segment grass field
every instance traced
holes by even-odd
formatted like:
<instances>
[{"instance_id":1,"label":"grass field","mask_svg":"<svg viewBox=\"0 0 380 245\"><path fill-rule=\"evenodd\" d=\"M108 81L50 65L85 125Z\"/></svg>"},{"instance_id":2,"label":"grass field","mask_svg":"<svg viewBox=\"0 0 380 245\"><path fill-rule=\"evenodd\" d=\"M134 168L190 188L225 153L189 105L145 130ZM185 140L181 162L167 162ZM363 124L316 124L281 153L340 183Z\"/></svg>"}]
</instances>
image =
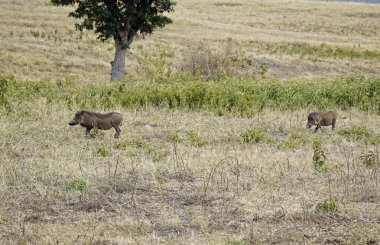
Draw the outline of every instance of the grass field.
<instances>
[{"instance_id":1,"label":"grass field","mask_svg":"<svg viewBox=\"0 0 380 245\"><path fill-rule=\"evenodd\" d=\"M227 244L232 245L255 244L380 244L380 165L379 161L380 131L379 127L380 95L380 5L320 1L280 0L261 1L251 0L218 1L180 0L172 16L174 23L144 39L140 38L135 41L127 56L127 68L130 74L125 81L109 84L110 62L113 56L113 42L100 43L91 32L77 33L74 28L74 20L67 17L70 8L54 7L47 1L0 0L0 244ZM124 118L120 140L113 138L114 130L93 132L88 137L80 126L71 127L67 124L79 109L121 112ZM311 111L334 109L338 115L336 130L326 127L316 133L306 127L307 114Z\"/></svg>"},{"instance_id":2,"label":"grass field","mask_svg":"<svg viewBox=\"0 0 380 245\"><path fill-rule=\"evenodd\" d=\"M19 82L10 77L1 77L0 82L0 104L4 110L0 119L1 144L0 187L1 241L5 243L91 243L110 244L243 244L276 242L283 243L375 243L379 241L379 154L380 132L377 126L379 98L376 94L380 83L378 79L349 78L335 81L261 83L257 81L220 81L203 87L196 81L181 85L151 82L149 89L143 84L124 85L120 82L110 86L92 84L76 86L72 81L54 83L48 82ZM114 132L102 131L85 136L83 128L68 125L77 108L92 108L100 111L113 109L122 113L124 117L121 139L113 139ZM308 109L303 107L302 102L313 89L324 98L323 104L335 105L338 115L337 131L332 131L330 126L317 133L305 128ZM310 108L317 108L318 98L310 98ZM171 97L176 98L177 103L169 103ZM264 97L265 104L254 98ZM344 91L334 84L344 84ZM284 91L282 97L276 91ZM254 104L245 104L252 99ZM296 91L302 97L294 96Z\"/></svg>"},{"instance_id":3,"label":"grass field","mask_svg":"<svg viewBox=\"0 0 380 245\"><path fill-rule=\"evenodd\" d=\"M74 112L64 106L40 101L39 105L27 115L17 114L1 117L0 128L2 137L0 174L1 178L0 193L2 197L0 229L2 243L39 243L136 244L241 244L277 242L282 243L377 243L380 239L378 231L380 218L379 199L378 148L380 131L377 126L378 116L354 110L340 111L337 126L337 133L328 128L315 134L305 128L306 110L282 111L265 110L251 119L231 116L218 116L208 113L150 108L134 110L115 109L125 116L121 140L112 139L114 132L107 131L85 137L83 128L67 126ZM314 154L313 145L315 140L320 140L325 157L325 170L317 170L313 162ZM329 198L335 202L339 210L317 209L318 204ZM361 125L361 130L354 129Z\"/></svg>"},{"instance_id":4,"label":"grass field","mask_svg":"<svg viewBox=\"0 0 380 245\"><path fill-rule=\"evenodd\" d=\"M259 77L264 72L266 76L279 79L329 77L333 78L353 74L359 74L367 76L379 76L380 44L380 5L353 3L290 0L284 1L277 0L265 1L247 0L219 1L184 0L178 2L176 10L172 15L174 23L143 39L136 39L127 56L127 69L133 76L146 77L149 72L154 74L165 68L173 70L194 73L194 66L204 68L206 56L212 65L218 63L215 73L221 72ZM110 62L113 58L113 44L110 40L104 44L98 41L93 33L85 31L82 35L74 29L74 20L67 16L71 8L54 7L46 0L27 1L19 0L2 0L0 14L0 72L14 75L19 79L56 80L66 76L71 76L82 82L109 82ZM237 62L233 67L220 65L225 60Z\"/></svg>"}]
</instances>

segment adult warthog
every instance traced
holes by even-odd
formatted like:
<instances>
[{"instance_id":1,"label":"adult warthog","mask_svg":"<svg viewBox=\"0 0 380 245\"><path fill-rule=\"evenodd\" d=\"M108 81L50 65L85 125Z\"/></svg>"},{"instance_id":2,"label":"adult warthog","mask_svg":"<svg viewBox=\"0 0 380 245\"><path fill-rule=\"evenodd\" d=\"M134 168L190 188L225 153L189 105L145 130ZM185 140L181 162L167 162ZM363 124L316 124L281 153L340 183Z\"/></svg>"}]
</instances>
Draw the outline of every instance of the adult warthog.
<instances>
[{"instance_id":1,"label":"adult warthog","mask_svg":"<svg viewBox=\"0 0 380 245\"><path fill-rule=\"evenodd\" d=\"M323 126L328 126L332 125L332 130L336 129L335 128L336 121L337 117L336 113L333 111L329 111L325 112L313 112L308 115L308 121L306 126L307 128L311 128L312 125L316 125L315 132Z\"/></svg>"},{"instance_id":2,"label":"adult warthog","mask_svg":"<svg viewBox=\"0 0 380 245\"><path fill-rule=\"evenodd\" d=\"M116 134L113 136L118 139L121 131L120 127L122 120L122 115L119 113L115 112L103 113L105 114L81 110L76 113L74 119L72 119L69 123L70 126L74 126L79 124L84 127L86 128L86 135L90 133L91 129L95 129L108 130L112 128L116 129Z\"/></svg>"}]
</instances>

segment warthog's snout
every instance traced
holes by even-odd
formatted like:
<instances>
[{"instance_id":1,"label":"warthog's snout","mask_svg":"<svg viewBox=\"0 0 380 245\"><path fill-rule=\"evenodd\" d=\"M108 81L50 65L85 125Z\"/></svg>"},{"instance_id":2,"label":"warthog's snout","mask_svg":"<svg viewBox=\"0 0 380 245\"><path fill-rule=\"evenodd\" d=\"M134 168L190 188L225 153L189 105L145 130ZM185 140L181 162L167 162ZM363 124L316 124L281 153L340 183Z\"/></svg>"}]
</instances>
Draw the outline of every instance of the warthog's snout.
<instances>
[{"instance_id":1,"label":"warthog's snout","mask_svg":"<svg viewBox=\"0 0 380 245\"><path fill-rule=\"evenodd\" d=\"M314 125L318 124L318 114L316 113L311 113L308 115L308 119L306 127L309 128L310 128Z\"/></svg>"},{"instance_id":2,"label":"warthog's snout","mask_svg":"<svg viewBox=\"0 0 380 245\"><path fill-rule=\"evenodd\" d=\"M80 118L78 117L76 117L70 121L69 124L70 126L74 126L79 124L80 122Z\"/></svg>"},{"instance_id":3,"label":"warthog's snout","mask_svg":"<svg viewBox=\"0 0 380 245\"><path fill-rule=\"evenodd\" d=\"M79 124L83 121L83 117L84 113L83 111L80 111L76 113L75 116L69 123L70 126L74 126Z\"/></svg>"}]
</instances>

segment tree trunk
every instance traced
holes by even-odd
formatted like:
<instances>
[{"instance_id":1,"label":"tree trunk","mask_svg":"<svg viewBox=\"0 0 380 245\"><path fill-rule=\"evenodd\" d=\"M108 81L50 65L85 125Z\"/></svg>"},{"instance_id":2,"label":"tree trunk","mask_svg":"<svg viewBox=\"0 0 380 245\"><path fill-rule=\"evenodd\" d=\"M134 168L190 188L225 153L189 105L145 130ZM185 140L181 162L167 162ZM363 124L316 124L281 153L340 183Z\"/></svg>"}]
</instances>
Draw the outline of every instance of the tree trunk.
<instances>
[{"instance_id":1,"label":"tree trunk","mask_svg":"<svg viewBox=\"0 0 380 245\"><path fill-rule=\"evenodd\" d=\"M115 54L114 59L111 63L111 68L112 66L111 73L111 80L113 81L122 78L126 75L125 62L127 47L126 45L123 45L124 41L117 39L119 38L115 38Z\"/></svg>"}]
</instances>

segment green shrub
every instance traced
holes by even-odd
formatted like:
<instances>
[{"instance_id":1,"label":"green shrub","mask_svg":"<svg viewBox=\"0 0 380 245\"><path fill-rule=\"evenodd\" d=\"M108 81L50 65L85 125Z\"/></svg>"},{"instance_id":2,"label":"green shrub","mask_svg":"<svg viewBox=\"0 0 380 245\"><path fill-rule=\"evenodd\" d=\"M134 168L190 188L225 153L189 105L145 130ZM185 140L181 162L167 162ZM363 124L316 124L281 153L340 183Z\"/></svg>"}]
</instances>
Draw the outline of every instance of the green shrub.
<instances>
[{"instance_id":1,"label":"green shrub","mask_svg":"<svg viewBox=\"0 0 380 245\"><path fill-rule=\"evenodd\" d=\"M366 111L380 112L380 78L366 78L358 76L351 76L344 79L334 80L317 79L309 81L260 81L252 79L234 79L224 77L217 81L206 82L189 77L182 77L158 82L154 80L133 82L118 82L107 86L91 84L87 85L77 85L70 77L56 83L46 82L17 81L13 77L5 76L0 76L0 109L11 111L15 107L20 107L26 110L34 104L40 103L43 98L49 103L61 103L70 108L86 108L106 110L119 106L125 108L139 108L149 106L172 108L182 108L199 111L200 110L211 111L221 115L228 113L244 116L251 116L265 108L280 110L293 110L308 107L317 107L323 109L330 107L345 109L353 107Z\"/></svg>"},{"instance_id":2,"label":"green shrub","mask_svg":"<svg viewBox=\"0 0 380 245\"><path fill-rule=\"evenodd\" d=\"M379 145L380 143L380 135L375 135L371 137L370 136L369 142L370 144L375 145Z\"/></svg>"},{"instance_id":3,"label":"green shrub","mask_svg":"<svg viewBox=\"0 0 380 245\"><path fill-rule=\"evenodd\" d=\"M124 141L116 142L113 146L113 148L121 150L124 150L123 154L129 157L133 157L137 156L141 154L147 154L152 156L153 161L157 162L166 159L168 155L168 152L160 146L156 147L153 146L155 145L150 145L146 142L142 140L128 140Z\"/></svg>"},{"instance_id":4,"label":"green shrub","mask_svg":"<svg viewBox=\"0 0 380 245\"><path fill-rule=\"evenodd\" d=\"M155 149L153 152L153 155L152 160L155 162L159 162L165 160L169 154L166 150L159 149Z\"/></svg>"},{"instance_id":5,"label":"green shrub","mask_svg":"<svg viewBox=\"0 0 380 245\"><path fill-rule=\"evenodd\" d=\"M130 145L143 150L148 153L151 151L151 146L146 141L137 139L138 140L133 140L129 142Z\"/></svg>"},{"instance_id":6,"label":"green shrub","mask_svg":"<svg viewBox=\"0 0 380 245\"><path fill-rule=\"evenodd\" d=\"M74 191L78 190L79 191L83 191L87 189L87 184L84 180L80 179L76 179L72 181L67 184L65 188L66 191Z\"/></svg>"},{"instance_id":7,"label":"green shrub","mask_svg":"<svg viewBox=\"0 0 380 245\"><path fill-rule=\"evenodd\" d=\"M253 144L257 143L264 142L269 139L269 137L265 128L262 128L258 129L251 129L241 133L240 135L243 142L246 143Z\"/></svg>"},{"instance_id":8,"label":"green shrub","mask_svg":"<svg viewBox=\"0 0 380 245\"><path fill-rule=\"evenodd\" d=\"M8 93L10 89L11 85L14 81L14 78L12 77L1 77L0 75L0 106L4 108L7 113L11 112L11 104L8 98Z\"/></svg>"},{"instance_id":9,"label":"green shrub","mask_svg":"<svg viewBox=\"0 0 380 245\"><path fill-rule=\"evenodd\" d=\"M367 167L373 167L377 165L378 163L378 156L375 152L371 151L367 151L369 152L363 152L360 157L361 162Z\"/></svg>"},{"instance_id":10,"label":"green shrub","mask_svg":"<svg viewBox=\"0 0 380 245\"><path fill-rule=\"evenodd\" d=\"M243 245L248 244L243 241L235 240L230 240L229 242L228 240L226 244L229 245Z\"/></svg>"},{"instance_id":11,"label":"green shrub","mask_svg":"<svg viewBox=\"0 0 380 245\"><path fill-rule=\"evenodd\" d=\"M333 213L338 212L338 206L336 202L329 198L327 198L321 202L317 203L315 210L318 212L322 212Z\"/></svg>"},{"instance_id":12,"label":"green shrub","mask_svg":"<svg viewBox=\"0 0 380 245\"><path fill-rule=\"evenodd\" d=\"M338 134L342 135L344 137L349 141L356 141L365 139L369 138L370 134L368 129L366 127L362 126L352 126L354 127L340 129L338 132Z\"/></svg>"},{"instance_id":13,"label":"green shrub","mask_svg":"<svg viewBox=\"0 0 380 245\"><path fill-rule=\"evenodd\" d=\"M200 147L204 146L208 144L208 141L198 136L195 132L191 131L188 131L187 134L188 139L191 145L198 147Z\"/></svg>"},{"instance_id":14,"label":"green shrub","mask_svg":"<svg viewBox=\"0 0 380 245\"><path fill-rule=\"evenodd\" d=\"M182 142L182 140L178 133L177 132L173 132L171 131L167 133L167 140L170 142L174 143L178 143Z\"/></svg>"},{"instance_id":15,"label":"green shrub","mask_svg":"<svg viewBox=\"0 0 380 245\"><path fill-rule=\"evenodd\" d=\"M112 146L117 149L122 149L124 150L128 148L128 147L132 147L145 150L145 151L149 151L150 147L148 143L142 140L124 140L126 141L121 141L117 142Z\"/></svg>"},{"instance_id":16,"label":"green shrub","mask_svg":"<svg viewBox=\"0 0 380 245\"><path fill-rule=\"evenodd\" d=\"M305 134L298 132L291 132L290 136L285 140L281 142L278 146L279 149L292 149L306 144L307 143L307 139Z\"/></svg>"},{"instance_id":17,"label":"green shrub","mask_svg":"<svg viewBox=\"0 0 380 245\"><path fill-rule=\"evenodd\" d=\"M114 143L113 147L116 149L121 149L125 150L127 147L128 146L130 145L129 141L119 141L115 143Z\"/></svg>"},{"instance_id":18,"label":"green shrub","mask_svg":"<svg viewBox=\"0 0 380 245\"><path fill-rule=\"evenodd\" d=\"M100 147L96 149L95 154L96 155L104 157L113 155L111 153L111 152L104 147Z\"/></svg>"},{"instance_id":19,"label":"green shrub","mask_svg":"<svg viewBox=\"0 0 380 245\"><path fill-rule=\"evenodd\" d=\"M327 170L326 163L326 157L324 151L323 151L321 142L319 139L315 139L313 142L313 163L314 169L318 172L323 172Z\"/></svg>"}]
</instances>

